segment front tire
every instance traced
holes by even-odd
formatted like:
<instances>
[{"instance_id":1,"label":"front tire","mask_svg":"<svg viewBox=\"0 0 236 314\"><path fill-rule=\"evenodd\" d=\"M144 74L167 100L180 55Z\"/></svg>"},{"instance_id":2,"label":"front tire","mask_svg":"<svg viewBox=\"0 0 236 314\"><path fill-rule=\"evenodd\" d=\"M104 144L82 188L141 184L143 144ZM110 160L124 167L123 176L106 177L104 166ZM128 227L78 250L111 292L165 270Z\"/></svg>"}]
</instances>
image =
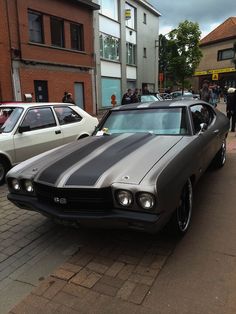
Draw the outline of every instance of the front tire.
<instances>
[{"instance_id":1,"label":"front tire","mask_svg":"<svg viewBox=\"0 0 236 314\"><path fill-rule=\"evenodd\" d=\"M0 157L0 185L3 185L5 182L5 178L6 174L9 169L10 168L8 164L4 159Z\"/></svg>"},{"instance_id":2,"label":"front tire","mask_svg":"<svg viewBox=\"0 0 236 314\"><path fill-rule=\"evenodd\" d=\"M184 235L187 231L189 228L192 215L192 201L193 195L192 184L190 179L188 179L183 188L181 194L180 198L179 205L173 215L170 224L171 222L171 232L173 232L178 235Z\"/></svg>"}]
</instances>

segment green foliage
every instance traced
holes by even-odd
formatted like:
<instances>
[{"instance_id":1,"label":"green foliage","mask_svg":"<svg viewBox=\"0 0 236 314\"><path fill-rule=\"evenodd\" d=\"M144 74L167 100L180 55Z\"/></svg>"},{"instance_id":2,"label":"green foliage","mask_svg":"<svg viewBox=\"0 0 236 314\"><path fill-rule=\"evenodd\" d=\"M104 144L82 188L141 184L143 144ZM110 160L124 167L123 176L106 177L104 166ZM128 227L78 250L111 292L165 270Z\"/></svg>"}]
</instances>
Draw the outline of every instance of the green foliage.
<instances>
[{"instance_id":1,"label":"green foliage","mask_svg":"<svg viewBox=\"0 0 236 314\"><path fill-rule=\"evenodd\" d=\"M199 47L200 36L201 34L198 23L194 23L186 20L180 23L177 29L172 30L169 34L169 39L165 38L166 37L160 34L161 42L165 44L160 46L160 71L162 70L163 64L165 65L174 80L181 83L183 89L185 80L193 75L199 63L202 56L201 51ZM163 36L165 39L164 41Z\"/></svg>"}]
</instances>

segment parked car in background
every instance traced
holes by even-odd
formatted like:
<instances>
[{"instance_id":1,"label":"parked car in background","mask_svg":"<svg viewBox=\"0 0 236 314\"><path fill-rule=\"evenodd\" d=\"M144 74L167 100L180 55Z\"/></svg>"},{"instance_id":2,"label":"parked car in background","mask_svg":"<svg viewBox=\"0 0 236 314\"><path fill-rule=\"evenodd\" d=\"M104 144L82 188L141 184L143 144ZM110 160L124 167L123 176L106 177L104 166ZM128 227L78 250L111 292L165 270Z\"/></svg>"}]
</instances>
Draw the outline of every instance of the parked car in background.
<instances>
[{"instance_id":1,"label":"parked car in background","mask_svg":"<svg viewBox=\"0 0 236 314\"><path fill-rule=\"evenodd\" d=\"M98 122L97 118L93 117L80 108L72 104L58 103L9 103L0 106L0 184L3 184L6 173L12 166L24 160L37 155L48 150L81 138L91 135Z\"/></svg>"},{"instance_id":2,"label":"parked car in background","mask_svg":"<svg viewBox=\"0 0 236 314\"><path fill-rule=\"evenodd\" d=\"M8 172L7 181L9 190L8 199L21 208L32 210L61 221L70 221L79 225L83 225L130 228L154 232L160 230L168 221L177 233L184 234L189 228L192 212L193 187L213 160L215 167L222 167L226 159L226 139L229 128L229 120L225 115L205 102L192 100L188 101L172 101L130 104L117 107L110 109L100 122L92 137L86 138L76 143L72 143L19 164Z\"/></svg>"},{"instance_id":3,"label":"parked car in background","mask_svg":"<svg viewBox=\"0 0 236 314\"><path fill-rule=\"evenodd\" d=\"M168 100L172 99L172 95L171 97L170 93L160 93L159 96L161 96L163 100Z\"/></svg>"},{"instance_id":4,"label":"parked car in background","mask_svg":"<svg viewBox=\"0 0 236 314\"><path fill-rule=\"evenodd\" d=\"M156 94L157 95L148 94L146 95L141 95L140 98L140 102L152 102L159 101L163 101L163 99L160 95Z\"/></svg>"},{"instance_id":5,"label":"parked car in background","mask_svg":"<svg viewBox=\"0 0 236 314\"><path fill-rule=\"evenodd\" d=\"M177 100L190 99L188 100L193 99L200 99L200 95L198 94L194 94L190 92L186 91L185 90L183 94L182 91L173 91L175 92L171 92L170 95L172 99Z\"/></svg>"}]
</instances>

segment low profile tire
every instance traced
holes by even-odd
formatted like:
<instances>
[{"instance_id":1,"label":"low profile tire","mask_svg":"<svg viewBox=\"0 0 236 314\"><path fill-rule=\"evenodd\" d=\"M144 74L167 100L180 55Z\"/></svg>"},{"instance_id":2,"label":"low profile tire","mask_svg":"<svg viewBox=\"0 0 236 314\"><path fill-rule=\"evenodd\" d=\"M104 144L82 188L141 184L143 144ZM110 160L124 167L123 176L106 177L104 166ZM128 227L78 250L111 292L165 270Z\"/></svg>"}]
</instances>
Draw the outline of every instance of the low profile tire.
<instances>
[{"instance_id":1,"label":"low profile tire","mask_svg":"<svg viewBox=\"0 0 236 314\"><path fill-rule=\"evenodd\" d=\"M218 169L223 167L226 161L226 140L225 138L220 149L217 153L213 161L213 166Z\"/></svg>"},{"instance_id":2,"label":"low profile tire","mask_svg":"<svg viewBox=\"0 0 236 314\"><path fill-rule=\"evenodd\" d=\"M9 169L10 168L8 164L4 159L0 157L0 185L3 185L5 182L5 178L6 174Z\"/></svg>"},{"instance_id":3,"label":"low profile tire","mask_svg":"<svg viewBox=\"0 0 236 314\"><path fill-rule=\"evenodd\" d=\"M188 179L182 190L179 205L172 217L171 221L170 222L171 233L173 233L177 235L184 235L187 231L190 225L191 218L192 214L192 199L193 197L192 184L190 179Z\"/></svg>"}]
</instances>

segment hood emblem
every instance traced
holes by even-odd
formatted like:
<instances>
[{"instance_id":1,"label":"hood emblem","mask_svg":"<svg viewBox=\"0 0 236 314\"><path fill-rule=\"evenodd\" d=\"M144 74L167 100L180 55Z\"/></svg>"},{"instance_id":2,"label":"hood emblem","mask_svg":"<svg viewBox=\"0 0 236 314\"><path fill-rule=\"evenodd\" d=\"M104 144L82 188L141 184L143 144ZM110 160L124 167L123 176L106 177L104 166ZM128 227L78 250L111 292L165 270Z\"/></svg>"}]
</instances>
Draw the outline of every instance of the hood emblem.
<instances>
[{"instance_id":1,"label":"hood emblem","mask_svg":"<svg viewBox=\"0 0 236 314\"><path fill-rule=\"evenodd\" d=\"M131 178L127 175L126 175L121 178L125 180L127 180Z\"/></svg>"},{"instance_id":2,"label":"hood emblem","mask_svg":"<svg viewBox=\"0 0 236 314\"><path fill-rule=\"evenodd\" d=\"M55 203L65 205L63 204L67 204L67 199L65 198L54 197L53 199Z\"/></svg>"}]
</instances>

